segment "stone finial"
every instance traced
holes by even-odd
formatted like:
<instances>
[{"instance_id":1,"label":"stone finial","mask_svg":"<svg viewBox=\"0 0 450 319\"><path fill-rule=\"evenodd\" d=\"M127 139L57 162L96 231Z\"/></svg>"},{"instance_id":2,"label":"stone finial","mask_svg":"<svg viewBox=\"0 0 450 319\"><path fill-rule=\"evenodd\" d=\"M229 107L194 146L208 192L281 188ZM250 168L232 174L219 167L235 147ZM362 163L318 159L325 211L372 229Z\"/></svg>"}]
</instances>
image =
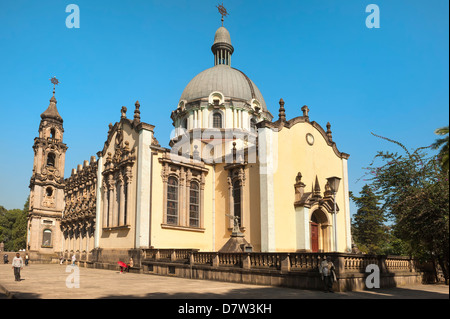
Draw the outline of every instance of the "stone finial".
<instances>
[{"instance_id":1,"label":"stone finial","mask_svg":"<svg viewBox=\"0 0 450 319\"><path fill-rule=\"evenodd\" d=\"M111 123L107 126L109 127L108 134L109 135L113 127L113 124Z\"/></svg>"},{"instance_id":2,"label":"stone finial","mask_svg":"<svg viewBox=\"0 0 450 319\"><path fill-rule=\"evenodd\" d=\"M121 119L125 119L126 117L127 108L124 106L122 106L121 111Z\"/></svg>"},{"instance_id":3,"label":"stone finial","mask_svg":"<svg viewBox=\"0 0 450 319\"><path fill-rule=\"evenodd\" d=\"M90 159L90 164L92 164L96 162L96 157L95 156L91 156Z\"/></svg>"},{"instance_id":4,"label":"stone finial","mask_svg":"<svg viewBox=\"0 0 450 319\"><path fill-rule=\"evenodd\" d=\"M134 122L136 123L140 123L140 105L139 101L136 101L135 105L134 118Z\"/></svg>"},{"instance_id":5,"label":"stone finial","mask_svg":"<svg viewBox=\"0 0 450 319\"><path fill-rule=\"evenodd\" d=\"M300 202L304 194L304 190L306 185L301 181L302 177L302 175L299 171L296 177L296 183L294 184L295 194L295 202Z\"/></svg>"},{"instance_id":6,"label":"stone finial","mask_svg":"<svg viewBox=\"0 0 450 319\"><path fill-rule=\"evenodd\" d=\"M284 105L285 103L283 99L280 99L279 104L280 104L279 113L279 120L284 122L285 120L286 122L286 117Z\"/></svg>"},{"instance_id":7,"label":"stone finial","mask_svg":"<svg viewBox=\"0 0 450 319\"><path fill-rule=\"evenodd\" d=\"M330 141L332 141L332 135L331 128L331 124L328 122L326 126L327 127L327 131L326 134Z\"/></svg>"},{"instance_id":8,"label":"stone finial","mask_svg":"<svg viewBox=\"0 0 450 319\"><path fill-rule=\"evenodd\" d=\"M198 149L198 145L194 145L193 158L195 160L199 160L200 158Z\"/></svg>"},{"instance_id":9,"label":"stone finial","mask_svg":"<svg viewBox=\"0 0 450 319\"><path fill-rule=\"evenodd\" d=\"M308 119L309 117L308 112L309 114L309 110L308 106L304 105L301 109L303 113L303 117L304 117Z\"/></svg>"},{"instance_id":10,"label":"stone finial","mask_svg":"<svg viewBox=\"0 0 450 319\"><path fill-rule=\"evenodd\" d=\"M321 197L321 191L317 175L316 174L316 178L313 191L313 197Z\"/></svg>"}]
</instances>

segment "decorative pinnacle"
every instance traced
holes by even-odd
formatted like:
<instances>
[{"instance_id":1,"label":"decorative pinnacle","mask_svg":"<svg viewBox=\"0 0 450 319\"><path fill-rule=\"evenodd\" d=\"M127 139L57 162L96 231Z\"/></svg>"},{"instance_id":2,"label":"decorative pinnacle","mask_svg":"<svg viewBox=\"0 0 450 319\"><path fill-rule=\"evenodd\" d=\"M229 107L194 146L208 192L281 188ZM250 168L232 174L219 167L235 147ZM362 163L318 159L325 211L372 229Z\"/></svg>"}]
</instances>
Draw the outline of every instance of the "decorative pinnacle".
<instances>
[{"instance_id":1,"label":"decorative pinnacle","mask_svg":"<svg viewBox=\"0 0 450 319\"><path fill-rule=\"evenodd\" d=\"M331 124L328 122L326 126L327 127L327 131L326 134L330 141L332 141L332 135L331 128Z\"/></svg>"},{"instance_id":2,"label":"decorative pinnacle","mask_svg":"<svg viewBox=\"0 0 450 319\"><path fill-rule=\"evenodd\" d=\"M53 85L53 97L55 94L55 86L59 84L60 83L58 79L55 76L50 79L50 80Z\"/></svg>"},{"instance_id":3,"label":"decorative pinnacle","mask_svg":"<svg viewBox=\"0 0 450 319\"><path fill-rule=\"evenodd\" d=\"M283 99L280 99L279 104L280 104L279 113L279 119L282 121L286 121L286 117L284 105L285 104Z\"/></svg>"},{"instance_id":4,"label":"decorative pinnacle","mask_svg":"<svg viewBox=\"0 0 450 319\"><path fill-rule=\"evenodd\" d=\"M136 101L135 106L134 117L134 121L135 123L139 123L140 121L140 112L139 107L140 109L140 105L139 101Z\"/></svg>"},{"instance_id":5,"label":"decorative pinnacle","mask_svg":"<svg viewBox=\"0 0 450 319\"><path fill-rule=\"evenodd\" d=\"M222 27L223 26L224 18L225 16L229 15L226 9L223 5L223 2L221 5L215 6L219 9L218 10L222 17L221 19L222 23Z\"/></svg>"}]
</instances>

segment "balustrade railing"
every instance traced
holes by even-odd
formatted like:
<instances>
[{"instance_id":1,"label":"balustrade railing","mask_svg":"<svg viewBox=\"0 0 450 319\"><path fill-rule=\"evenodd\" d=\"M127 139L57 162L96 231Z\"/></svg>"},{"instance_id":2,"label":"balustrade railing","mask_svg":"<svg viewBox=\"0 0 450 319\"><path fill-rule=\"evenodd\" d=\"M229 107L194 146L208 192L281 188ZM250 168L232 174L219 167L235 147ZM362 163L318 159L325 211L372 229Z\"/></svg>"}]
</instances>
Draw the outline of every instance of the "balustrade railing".
<instances>
[{"instance_id":1,"label":"balustrade railing","mask_svg":"<svg viewBox=\"0 0 450 319\"><path fill-rule=\"evenodd\" d=\"M218 267L231 267L251 269L259 269L293 271L318 271L320 264L327 256L331 256L332 260L335 265L337 273L364 273L368 265L374 264L379 267L381 272L394 272L415 271L413 260L407 257L364 255L360 255L340 253L271 253L251 252L233 253L211 252L200 252L194 249L146 249L144 252L144 259L148 260L175 261L188 263L192 265L204 265Z\"/></svg>"}]
</instances>

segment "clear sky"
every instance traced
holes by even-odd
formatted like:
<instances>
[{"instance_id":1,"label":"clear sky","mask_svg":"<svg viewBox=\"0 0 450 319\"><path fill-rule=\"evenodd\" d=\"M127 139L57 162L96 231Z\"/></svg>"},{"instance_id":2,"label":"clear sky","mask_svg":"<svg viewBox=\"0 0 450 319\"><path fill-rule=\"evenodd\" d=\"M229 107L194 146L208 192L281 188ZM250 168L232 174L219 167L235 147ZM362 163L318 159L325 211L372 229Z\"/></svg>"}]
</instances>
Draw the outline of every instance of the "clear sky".
<instances>
[{"instance_id":1,"label":"clear sky","mask_svg":"<svg viewBox=\"0 0 450 319\"><path fill-rule=\"evenodd\" d=\"M213 65L212 45L215 31L221 24L216 6L220 1L204 0L131 0L127 1L43 0L0 0L0 204L9 209L22 207L28 195L33 163L33 142L38 133L40 114L47 108L52 92L51 77L55 76L61 81L56 90L57 107L64 120L64 141L67 145L65 176L69 176L71 170L103 148L109 123L119 121L121 106L127 106L131 118L136 99L141 103L141 120L156 126L155 134L162 146L167 146L172 128L171 111L175 109L184 88L195 75ZM388 143L372 136L370 132L399 140L410 148L429 145L435 140L434 129L448 125L449 107L449 5L447 0L333 0L309 1L223 0L230 15L225 20L225 26L230 32L234 48L232 65L246 73L260 89L272 114L277 118L280 98L284 99L288 119L301 115L301 106L309 105L311 119L324 127L329 120L339 150L350 154L349 165L349 189L358 193L364 182L358 180L378 150L399 150ZM80 10L80 28L66 28L66 5L76 3ZM377 4L380 10L380 28L366 28L366 5Z\"/></svg>"}]
</instances>

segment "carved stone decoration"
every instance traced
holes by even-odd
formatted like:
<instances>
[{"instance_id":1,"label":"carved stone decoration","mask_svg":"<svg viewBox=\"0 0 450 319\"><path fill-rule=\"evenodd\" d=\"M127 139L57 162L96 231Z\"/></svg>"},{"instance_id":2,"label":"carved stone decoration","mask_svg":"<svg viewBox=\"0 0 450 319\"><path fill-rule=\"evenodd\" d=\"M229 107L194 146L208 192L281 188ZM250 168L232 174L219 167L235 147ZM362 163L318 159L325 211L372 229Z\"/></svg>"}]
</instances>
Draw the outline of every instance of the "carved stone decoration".
<instances>
[{"instance_id":1,"label":"carved stone decoration","mask_svg":"<svg viewBox=\"0 0 450 319\"><path fill-rule=\"evenodd\" d=\"M95 191L97 183L97 162L92 158L89 164L86 160L83 167L76 170L72 170L71 176L65 180L65 208L63 213L62 222L69 223L82 219L88 218L95 216L96 204L96 193Z\"/></svg>"},{"instance_id":2,"label":"carved stone decoration","mask_svg":"<svg viewBox=\"0 0 450 319\"><path fill-rule=\"evenodd\" d=\"M302 175L299 171L296 177L296 183L294 184L295 192L295 202L299 202L302 200L304 193L304 189L306 185L301 181L302 177Z\"/></svg>"},{"instance_id":3,"label":"carved stone decoration","mask_svg":"<svg viewBox=\"0 0 450 319\"><path fill-rule=\"evenodd\" d=\"M301 173L299 172L296 177L296 182L294 185L295 192L295 196L294 207L303 207L310 208L315 205L317 206L325 212L333 213L334 205L334 199L331 194L331 190L328 182L325 186L324 198L322 196L318 178L316 175L316 179L311 191L312 192L304 192L306 185L301 181L302 177ZM337 211L339 211L338 205L336 204Z\"/></svg>"}]
</instances>

